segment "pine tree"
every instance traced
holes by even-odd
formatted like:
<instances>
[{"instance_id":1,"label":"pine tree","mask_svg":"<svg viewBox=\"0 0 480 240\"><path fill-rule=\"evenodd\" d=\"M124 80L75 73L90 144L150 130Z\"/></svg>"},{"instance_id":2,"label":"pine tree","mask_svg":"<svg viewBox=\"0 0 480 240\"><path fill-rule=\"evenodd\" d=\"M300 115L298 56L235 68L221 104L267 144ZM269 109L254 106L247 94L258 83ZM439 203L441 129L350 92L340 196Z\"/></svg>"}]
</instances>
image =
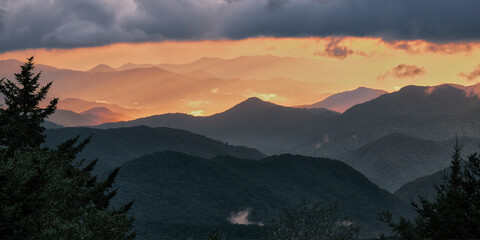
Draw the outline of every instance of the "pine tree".
<instances>
[{"instance_id":1,"label":"pine tree","mask_svg":"<svg viewBox=\"0 0 480 240\"><path fill-rule=\"evenodd\" d=\"M480 155L476 153L469 155L466 161L460 155L462 147L456 142L450 166L451 172L442 176L442 182L435 186L436 195L433 201L429 201L425 197L419 196L419 204L412 201L412 205L418 216L413 221L401 217L398 223L393 222L393 218L391 213L385 212L381 214L381 220L385 221L391 228L395 238L400 239L480 239Z\"/></svg>"},{"instance_id":2,"label":"pine tree","mask_svg":"<svg viewBox=\"0 0 480 240\"><path fill-rule=\"evenodd\" d=\"M38 148L43 141L45 137L42 132L46 129L42 125L45 119L55 111L58 99L54 98L46 108L39 108L40 102L45 99L46 95L52 84L51 82L40 88L39 80L41 73L34 75L33 70L34 68L33 57L27 59L27 62L21 68L21 72L14 75L19 87L16 83L4 78L0 79L0 92L4 95L6 108L0 108L0 125L2 126L0 130L0 146L6 147L5 157L9 156L16 150L22 148Z\"/></svg>"},{"instance_id":3,"label":"pine tree","mask_svg":"<svg viewBox=\"0 0 480 240\"><path fill-rule=\"evenodd\" d=\"M0 92L4 94L6 106L0 110L0 152L1 156L0 165L0 238L31 239L131 239L136 236L131 231L134 218L126 214L134 202L132 202L116 210L110 206L110 200L116 195L116 190L111 189L119 169L114 170L104 181L97 181L97 177L90 174L98 160L86 164L84 160L76 162L76 156L88 143L90 139L79 141L79 137L68 140L55 149L41 148L45 138L44 129L41 125L46 118L55 111L58 99L53 99L46 108L39 108L40 101L45 98L52 83L40 88L39 79L41 74L33 75L34 66L32 57L21 67L22 71L15 75L17 83L4 79L0 80Z\"/></svg>"}]
</instances>

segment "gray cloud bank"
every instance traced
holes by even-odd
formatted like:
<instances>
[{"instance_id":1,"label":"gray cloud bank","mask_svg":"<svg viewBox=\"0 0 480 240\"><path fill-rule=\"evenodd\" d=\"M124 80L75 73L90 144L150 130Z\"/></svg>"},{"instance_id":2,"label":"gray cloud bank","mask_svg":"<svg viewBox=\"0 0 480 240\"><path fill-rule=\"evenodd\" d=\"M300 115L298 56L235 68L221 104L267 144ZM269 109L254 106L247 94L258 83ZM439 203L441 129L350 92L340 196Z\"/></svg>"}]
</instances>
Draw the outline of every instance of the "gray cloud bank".
<instances>
[{"instance_id":1,"label":"gray cloud bank","mask_svg":"<svg viewBox=\"0 0 480 240\"><path fill-rule=\"evenodd\" d=\"M380 37L388 41L399 40L422 39L435 42L466 41L476 41L480 39L480 1L476 0L201 0L17 0L0 0L0 52L12 50L43 47L50 48L67 48L89 46L97 46L119 42L141 42L171 40L238 39L263 36L280 37L337 36L361 36Z\"/></svg>"}]
</instances>

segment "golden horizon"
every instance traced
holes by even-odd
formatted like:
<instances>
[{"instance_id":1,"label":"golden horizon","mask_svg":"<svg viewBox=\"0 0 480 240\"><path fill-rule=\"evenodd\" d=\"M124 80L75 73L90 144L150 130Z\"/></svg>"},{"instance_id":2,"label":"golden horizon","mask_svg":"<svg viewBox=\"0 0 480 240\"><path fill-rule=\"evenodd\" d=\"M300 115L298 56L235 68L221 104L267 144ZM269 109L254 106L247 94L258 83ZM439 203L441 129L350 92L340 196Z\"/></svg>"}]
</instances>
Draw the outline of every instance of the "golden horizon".
<instances>
[{"instance_id":1,"label":"golden horizon","mask_svg":"<svg viewBox=\"0 0 480 240\"><path fill-rule=\"evenodd\" d=\"M332 94L362 87L380 89L391 92L408 85L436 86L445 83L468 85L477 83L476 69L480 62L480 42L435 43L422 40L386 42L380 38L363 37L308 37L306 38L252 38L237 40L172 41L139 43L117 43L99 47L89 47L66 49L30 49L0 53L0 60L15 59L22 61L27 57L35 55L36 63L63 69L86 71L100 64L106 64L116 69L126 63L143 64L188 64L202 58L211 58L234 59L244 56L253 56L249 61L232 63L234 67L224 66L210 66L204 69L195 69L217 77L222 81L237 79L250 82L246 85L238 82L220 87L212 85L202 93L180 97L174 101L164 101L162 107L140 106L153 109L150 114L159 114L169 112L182 112L195 115L210 115L223 111L249 97L257 97L283 106L295 106L309 104L322 100ZM72 95L90 101L105 101L124 106L133 107L135 102L117 101L93 95L87 97ZM275 58L265 60L256 56L271 56L293 58L293 61L282 61ZM193 74L168 65L164 69L189 75ZM188 85L177 92L192 92ZM155 76L144 75L153 80ZM283 81L274 79L288 79Z\"/></svg>"}]
</instances>

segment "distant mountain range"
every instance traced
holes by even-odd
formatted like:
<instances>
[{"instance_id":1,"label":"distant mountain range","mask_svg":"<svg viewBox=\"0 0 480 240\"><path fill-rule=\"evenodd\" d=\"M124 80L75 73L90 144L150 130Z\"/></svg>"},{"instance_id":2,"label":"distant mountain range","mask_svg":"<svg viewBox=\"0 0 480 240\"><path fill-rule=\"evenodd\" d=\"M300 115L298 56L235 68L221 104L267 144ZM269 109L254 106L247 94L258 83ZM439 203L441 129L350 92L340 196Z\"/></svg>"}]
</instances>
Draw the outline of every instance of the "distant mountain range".
<instances>
[{"instance_id":1,"label":"distant mountain range","mask_svg":"<svg viewBox=\"0 0 480 240\"><path fill-rule=\"evenodd\" d=\"M97 107L81 112L80 114L92 120L95 124L96 125L107 122L113 122L120 121L123 119L127 119L132 118L122 113L115 113L109 110L108 108L104 107Z\"/></svg>"},{"instance_id":2,"label":"distant mountain range","mask_svg":"<svg viewBox=\"0 0 480 240\"><path fill-rule=\"evenodd\" d=\"M201 70L215 75L221 78L261 79L267 79L281 77L300 80L307 82L326 82L321 78L332 69L323 61L300 57L296 58L292 57L281 57L270 55L254 55L252 56L243 56L230 59L214 58L205 57L191 63L185 64L162 64L157 66L167 70L182 73ZM330 86L338 89L338 85L330 82Z\"/></svg>"},{"instance_id":3,"label":"distant mountain range","mask_svg":"<svg viewBox=\"0 0 480 240\"><path fill-rule=\"evenodd\" d=\"M89 102L103 103L120 106L129 109L135 109L135 112L123 112L118 109L108 108L113 112L126 114L135 118L161 113L180 112L202 115L210 115L224 110L246 98L255 96L284 105L298 105L324 98L335 92L340 91L343 87L327 82L320 81L310 82L301 81L283 76L284 68L277 66L281 71L268 76L261 74L257 76L253 69L238 71L238 73L252 73L248 77L237 75L218 75L205 69L198 69L189 65L165 66L146 64L137 65L133 64L127 64L117 69L101 64L87 71L76 71L65 69L59 69L39 64L36 70L42 71L41 84L54 81L49 96L62 99L73 98ZM0 60L1 75L10 79L14 78L13 74L18 71L22 62L15 60ZM244 63L258 59L264 59L264 57L253 56L244 58L240 61L218 60L237 70L249 66ZM269 56L269 60L273 61L271 67L288 59ZM290 59L286 61L300 66L305 59ZM61 109L80 112L65 106ZM214 66L221 68L222 64ZM257 70L263 69L257 66Z\"/></svg>"},{"instance_id":4,"label":"distant mountain range","mask_svg":"<svg viewBox=\"0 0 480 240\"><path fill-rule=\"evenodd\" d=\"M130 117L139 114L140 110L133 108L126 108L118 105L101 102L87 101L81 99L75 98L65 98L59 100L58 105L58 109L70 110L79 113L95 108L105 108L113 112L118 113L125 114Z\"/></svg>"},{"instance_id":5,"label":"distant mountain range","mask_svg":"<svg viewBox=\"0 0 480 240\"><path fill-rule=\"evenodd\" d=\"M337 113L323 109L299 109L280 106L254 98L249 99L224 112L206 117L195 117L183 114L167 114L148 117L126 122L110 123L99 126L101 128L112 128L128 126L145 125L154 127L163 126L184 129L218 139L238 144L256 147L270 154L286 152L300 153L318 156L339 153L355 149L378 139L391 133L402 133L413 137L431 140L445 140L452 139L455 135L469 137L474 137L480 135L480 101L477 96L470 96L463 90L447 85L435 87L433 91L428 87L410 86L403 88L397 92L385 94L373 100L352 107L342 114Z\"/></svg>"},{"instance_id":6,"label":"distant mountain range","mask_svg":"<svg viewBox=\"0 0 480 240\"><path fill-rule=\"evenodd\" d=\"M120 121L126 119L130 119L132 118L122 113L115 113L111 111L105 107L96 107L79 113L77 113L69 110L57 109L47 120L56 124L68 127L81 126L92 126L97 125L108 122L113 122Z\"/></svg>"},{"instance_id":7,"label":"distant mountain range","mask_svg":"<svg viewBox=\"0 0 480 240\"><path fill-rule=\"evenodd\" d=\"M92 135L92 140L82 152L78 156L79 159L85 159L90 161L98 158L99 160L95 169L95 173L101 173L109 169L119 166L125 162L138 157L160 151L165 151L169 150L182 152L207 158L210 158L221 155L229 155L242 158L255 159L264 158L264 154L255 149L230 145L196 134L183 130L164 128L152 128L142 126L137 127L103 130L87 128L70 128L50 129L46 131L47 136L45 146L54 148L68 139L78 136L84 139Z\"/></svg>"},{"instance_id":8,"label":"distant mountain range","mask_svg":"<svg viewBox=\"0 0 480 240\"><path fill-rule=\"evenodd\" d=\"M100 128L113 128L144 125L154 127L163 126L175 128L184 129L224 141L238 145L255 146L268 154L273 153L297 153L291 148L286 148L287 145L301 142L307 137L315 136L323 133L327 131L328 123L338 118L340 114L335 112L324 109L304 109L279 106L256 98L251 98L224 112L206 117L196 117L184 114L167 114L138 119L132 121L115 123L109 123L98 126Z\"/></svg>"},{"instance_id":9,"label":"distant mountain range","mask_svg":"<svg viewBox=\"0 0 480 240\"><path fill-rule=\"evenodd\" d=\"M117 70L115 69L110 66L104 64L100 64L95 67L87 71L90 72L105 72L113 71Z\"/></svg>"},{"instance_id":10,"label":"distant mountain range","mask_svg":"<svg viewBox=\"0 0 480 240\"><path fill-rule=\"evenodd\" d=\"M237 145L243 145L256 148L268 154L293 153L315 156L333 156L347 162L358 169L376 183L393 192L406 182L445 168L448 164L452 141L456 134L463 139L474 138L480 135L480 100L476 95L470 94L457 86L443 85L435 87L408 86L397 92L384 94L372 100L352 107L342 114L323 109L302 109L279 106L256 98L249 99L224 112L206 117L195 117L183 114L168 114L149 117L126 122L110 123L98 126L101 128L112 128L143 125L155 127L163 126L184 129Z\"/></svg>"},{"instance_id":11,"label":"distant mountain range","mask_svg":"<svg viewBox=\"0 0 480 240\"><path fill-rule=\"evenodd\" d=\"M396 92L386 94L365 103L356 105L346 111L336 120L330 123L328 130L328 142L324 142L325 136L315 136L303 144L312 148L316 147L312 154L338 153L355 149L392 133L400 133L417 138L429 140L448 140L454 138L456 134L460 137L476 137L480 135L480 101L477 95L468 95L464 90L448 85L433 87L407 86ZM323 144L315 146L315 142Z\"/></svg>"},{"instance_id":12,"label":"distant mountain range","mask_svg":"<svg viewBox=\"0 0 480 240\"><path fill-rule=\"evenodd\" d=\"M327 198L333 201L338 201L346 213L355 217L362 225L362 236L373 237L381 231L385 230L385 225L378 221L377 213L383 210L389 210L409 217L409 206L372 183L360 173L342 162L323 158L316 158L293 155L284 155L268 157L261 160L248 160L225 156L208 159L172 152L159 152L132 160L123 164L115 183L119 188L115 203L123 203L129 200L136 199L132 210L136 217L136 225L144 235L138 237L158 239L162 232L155 232L155 227L150 227L150 232L146 234L143 229L149 226L161 226L165 223L199 225L229 224L228 218L242 210L248 211L246 219L253 224L264 223L277 215L281 209L293 207L305 200L312 203Z\"/></svg>"},{"instance_id":13,"label":"distant mountain range","mask_svg":"<svg viewBox=\"0 0 480 240\"><path fill-rule=\"evenodd\" d=\"M67 110L57 109L54 114L50 115L47 119L49 121L53 123L67 127L76 126L91 126L95 125L93 120L88 118L87 116L82 116L84 115L71 111Z\"/></svg>"},{"instance_id":14,"label":"distant mountain range","mask_svg":"<svg viewBox=\"0 0 480 240\"><path fill-rule=\"evenodd\" d=\"M353 106L359 104L369 101L387 93L387 92L383 90L373 89L362 87L360 87L354 90L342 92L340 93L334 94L319 102L309 105L298 106L304 108L324 108L342 113Z\"/></svg>"}]
</instances>

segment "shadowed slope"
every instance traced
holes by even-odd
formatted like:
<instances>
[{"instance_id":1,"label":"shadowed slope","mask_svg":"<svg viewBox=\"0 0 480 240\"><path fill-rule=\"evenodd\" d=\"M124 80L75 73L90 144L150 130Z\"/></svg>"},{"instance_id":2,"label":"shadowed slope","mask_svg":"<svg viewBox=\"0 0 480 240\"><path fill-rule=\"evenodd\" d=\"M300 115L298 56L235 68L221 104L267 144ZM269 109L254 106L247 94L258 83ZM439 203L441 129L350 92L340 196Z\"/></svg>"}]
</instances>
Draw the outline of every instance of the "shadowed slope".
<instances>
[{"instance_id":1,"label":"shadowed slope","mask_svg":"<svg viewBox=\"0 0 480 240\"><path fill-rule=\"evenodd\" d=\"M227 218L233 213L245 209L252 209L248 218L251 222L264 222L276 216L282 208L295 206L303 200L315 201L327 198L340 202L346 213L355 216L364 227L363 234L372 237L385 227L377 219L377 212L388 209L401 214L408 207L386 191L380 189L361 174L342 162L323 158L314 158L288 154L270 157L257 161L241 159L226 156L218 157L209 160L173 152L160 152L127 162L122 166L116 182L120 187L116 201L120 202L124 199L135 198L136 202L133 208L139 229L148 224L178 223L198 225L228 224ZM151 231L146 237L158 238Z\"/></svg>"},{"instance_id":2,"label":"shadowed slope","mask_svg":"<svg viewBox=\"0 0 480 240\"><path fill-rule=\"evenodd\" d=\"M126 122L106 124L100 125L99 128L113 128L129 126L147 125L153 127L163 126L184 129L214 138L240 145L253 146L260 148L267 153L274 152L292 152L291 149L284 149L285 145L302 141L305 137L315 133L325 131L326 123L335 119L340 115L338 113L323 109L302 109L279 106L256 98L251 98L224 112L206 117L195 117L183 114L167 114L149 117Z\"/></svg>"},{"instance_id":3,"label":"shadowed slope","mask_svg":"<svg viewBox=\"0 0 480 240\"><path fill-rule=\"evenodd\" d=\"M142 126L137 127L103 130L87 128L67 128L47 130L46 146L51 147L55 147L66 140L80 135L83 139L92 135L92 142L79 154L79 158L84 158L88 160L99 159L95 171L99 173L111 168L117 167L129 160L147 154L159 151L173 150L203 157L209 158L221 155L230 155L243 158L256 159L266 156L255 149L238 146L233 146L196 134L182 130L166 128L152 128Z\"/></svg>"}]
</instances>

